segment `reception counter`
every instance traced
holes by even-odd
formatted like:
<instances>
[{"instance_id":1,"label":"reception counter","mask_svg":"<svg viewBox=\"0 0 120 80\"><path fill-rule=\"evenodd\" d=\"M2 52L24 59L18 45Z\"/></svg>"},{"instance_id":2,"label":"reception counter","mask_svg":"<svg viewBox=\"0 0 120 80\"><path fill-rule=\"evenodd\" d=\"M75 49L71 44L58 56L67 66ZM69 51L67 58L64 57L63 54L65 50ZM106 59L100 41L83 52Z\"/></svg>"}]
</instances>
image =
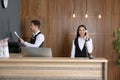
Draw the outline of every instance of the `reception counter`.
<instances>
[{"instance_id":1,"label":"reception counter","mask_svg":"<svg viewBox=\"0 0 120 80\"><path fill-rule=\"evenodd\" d=\"M88 59L86 58L74 58L74 59L67 57L56 57L50 58L32 57L12 57L10 58L5 58L7 59L1 58L0 59L0 80L107 80L107 59L103 58Z\"/></svg>"}]
</instances>

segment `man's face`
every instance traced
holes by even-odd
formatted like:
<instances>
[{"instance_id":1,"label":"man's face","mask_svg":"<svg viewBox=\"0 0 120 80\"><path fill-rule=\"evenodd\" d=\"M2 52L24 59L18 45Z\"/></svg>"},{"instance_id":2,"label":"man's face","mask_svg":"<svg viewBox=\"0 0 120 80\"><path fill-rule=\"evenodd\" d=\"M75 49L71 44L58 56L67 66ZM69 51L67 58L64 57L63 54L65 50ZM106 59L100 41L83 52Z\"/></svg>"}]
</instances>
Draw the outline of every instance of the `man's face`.
<instances>
[{"instance_id":1,"label":"man's face","mask_svg":"<svg viewBox=\"0 0 120 80\"><path fill-rule=\"evenodd\" d=\"M37 27L32 23L31 23L30 27L31 31L35 32L33 31L35 31Z\"/></svg>"}]
</instances>

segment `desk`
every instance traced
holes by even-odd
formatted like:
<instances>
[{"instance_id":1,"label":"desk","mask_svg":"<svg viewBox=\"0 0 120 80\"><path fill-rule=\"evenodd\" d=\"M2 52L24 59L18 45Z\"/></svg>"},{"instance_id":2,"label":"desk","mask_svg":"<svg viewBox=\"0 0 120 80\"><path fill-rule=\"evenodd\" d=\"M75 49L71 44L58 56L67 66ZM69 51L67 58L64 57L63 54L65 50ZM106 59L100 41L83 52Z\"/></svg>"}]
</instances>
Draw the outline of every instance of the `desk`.
<instances>
[{"instance_id":1,"label":"desk","mask_svg":"<svg viewBox=\"0 0 120 80\"><path fill-rule=\"evenodd\" d=\"M74 58L74 59L67 57L59 57L49 58L31 57L16 57L18 58L13 57L12 58L6 59L0 58L0 80L22 80L20 79L25 80L107 80L107 59L103 58L88 59L86 58Z\"/></svg>"}]
</instances>

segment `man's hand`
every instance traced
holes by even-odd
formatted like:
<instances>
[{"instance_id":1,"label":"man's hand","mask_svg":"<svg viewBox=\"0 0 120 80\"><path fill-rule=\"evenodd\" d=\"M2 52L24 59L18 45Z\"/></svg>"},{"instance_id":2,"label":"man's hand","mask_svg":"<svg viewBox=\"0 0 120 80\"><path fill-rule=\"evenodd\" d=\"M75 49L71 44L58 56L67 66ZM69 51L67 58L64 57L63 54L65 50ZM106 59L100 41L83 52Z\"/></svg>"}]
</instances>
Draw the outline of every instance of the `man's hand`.
<instances>
[{"instance_id":1,"label":"man's hand","mask_svg":"<svg viewBox=\"0 0 120 80\"><path fill-rule=\"evenodd\" d=\"M24 43L24 40L21 38L19 38L20 42L23 43Z\"/></svg>"}]
</instances>

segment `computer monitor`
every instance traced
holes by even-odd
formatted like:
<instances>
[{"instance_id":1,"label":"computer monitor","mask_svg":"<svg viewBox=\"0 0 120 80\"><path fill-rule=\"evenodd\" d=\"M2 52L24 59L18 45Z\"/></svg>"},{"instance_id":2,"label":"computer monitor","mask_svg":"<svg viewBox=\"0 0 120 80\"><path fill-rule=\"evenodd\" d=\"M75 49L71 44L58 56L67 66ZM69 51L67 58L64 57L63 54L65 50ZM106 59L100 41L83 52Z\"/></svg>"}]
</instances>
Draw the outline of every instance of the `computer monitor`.
<instances>
[{"instance_id":1,"label":"computer monitor","mask_svg":"<svg viewBox=\"0 0 120 80\"><path fill-rule=\"evenodd\" d=\"M52 53L51 48L42 48L28 47L21 47L21 51L23 55L23 57L52 57Z\"/></svg>"}]
</instances>

